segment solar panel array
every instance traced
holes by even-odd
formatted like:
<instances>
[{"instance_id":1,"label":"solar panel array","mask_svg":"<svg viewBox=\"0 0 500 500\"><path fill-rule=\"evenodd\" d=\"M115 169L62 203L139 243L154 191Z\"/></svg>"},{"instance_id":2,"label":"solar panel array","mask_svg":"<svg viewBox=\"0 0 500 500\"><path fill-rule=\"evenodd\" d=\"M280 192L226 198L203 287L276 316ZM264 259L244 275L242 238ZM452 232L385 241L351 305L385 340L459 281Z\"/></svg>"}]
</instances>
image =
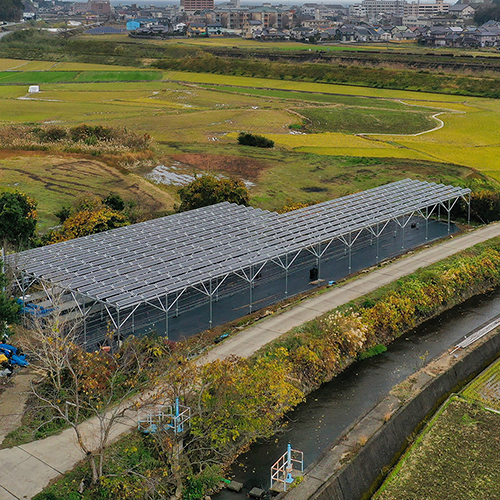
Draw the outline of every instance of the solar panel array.
<instances>
[{"instance_id":1,"label":"solar panel array","mask_svg":"<svg viewBox=\"0 0 500 500\"><path fill-rule=\"evenodd\" d=\"M120 308L125 308L223 276L275 258L373 226L469 194L468 189L407 179L372 189L283 214L227 203L222 203L93 235L23 252L10 259L11 265L32 275Z\"/></svg>"},{"instance_id":2,"label":"solar panel array","mask_svg":"<svg viewBox=\"0 0 500 500\"><path fill-rule=\"evenodd\" d=\"M109 26L101 26L93 28L92 28L86 31L85 30L85 34L97 35L104 34L118 34L125 33L128 31L127 30Z\"/></svg>"}]
</instances>

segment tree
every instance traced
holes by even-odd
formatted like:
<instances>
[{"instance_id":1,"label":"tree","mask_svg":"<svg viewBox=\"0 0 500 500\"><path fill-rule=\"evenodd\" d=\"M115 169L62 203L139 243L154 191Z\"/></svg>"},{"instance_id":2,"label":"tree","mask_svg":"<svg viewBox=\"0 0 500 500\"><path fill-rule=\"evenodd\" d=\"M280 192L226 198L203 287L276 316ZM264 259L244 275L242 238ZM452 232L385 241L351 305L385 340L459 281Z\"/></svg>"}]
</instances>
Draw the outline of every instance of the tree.
<instances>
[{"instance_id":1,"label":"tree","mask_svg":"<svg viewBox=\"0 0 500 500\"><path fill-rule=\"evenodd\" d=\"M0 244L4 246L11 245L17 250L28 247L32 241L35 233L37 222L36 202L30 198L25 194L18 192L5 192L0 197Z\"/></svg>"},{"instance_id":2,"label":"tree","mask_svg":"<svg viewBox=\"0 0 500 500\"><path fill-rule=\"evenodd\" d=\"M8 324L16 323L19 317L20 306L14 299L10 297L3 291L7 285L8 281L6 277L3 273L0 273L0 336L6 333L6 329Z\"/></svg>"},{"instance_id":3,"label":"tree","mask_svg":"<svg viewBox=\"0 0 500 500\"><path fill-rule=\"evenodd\" d=\"M122 211L124 210L126 205L124 201L120 195L116 193L111 192L103 199L103 203L113 210L118 211Z\"/></svg>"},{"instance_id":4,"label":"tree","mask_svg":"<svg viewBox=\"0 0 500 500\"><path fill-rule=\"evenodd\" d=\"M11 22L19 21L22 17L22 13L24 9L23 4L21 0L0 0L0 21L4 21Z\"/></svg>"},{"instance_id":5,"label":"tree","mask_svg":"<svg viewBox=\"0 0 500 500\"><path fill-rule=\"evenodd\" d=\"M43 425L59 422L65 427L71 427L75 432L78 445L87 458L92 474L92 483L97 486L102 478L107 448L117 425L134 417L134 412L155 402L158 394L153 390L158 377L161 372L155 368L154 359L163 355L164 350L151 348L155 346L148 337L139 338L131 337L125 340L118 352L101 350L87 353L78 342L77 323L67 321L57 311L57 299L55 301L53 314L40 320L34 319L34 327L20 335L19 342L42 376L41 382L32 383L31 389L38 402L36 411L43 412L47 417Z\"/></svg>"},{"instance_id":6,"label":"tree","mask_svg":"<svg viewBox=\"0 0 500 500\"><path fill-rule=\"evenodd\" d=\"M210 363L201 368L199 396L199 402L195 409L192 421L191 435L200 439L200 443L196 449L197 458L209 462L210 455L215 455L219 462L230 462L238 451L258 439L271 436L275 432L279 420L283 414L301 401L304 394L290 382L288 375L289 370L286 350L277 350L275 358L263 357L255 360L234 358Z\"/></svg>"},{"instance_id":7,"label":"tree","mask_svg":"<svg viewBox=\"0 0 500 500\"><path fill-rule=\"evenodd\" d=\"M50 232L44 239L44 243L50 244L64 241L97 233L123 226L127 224L127 220L125 215L119 212L113 210L105 205L101 204L94 207L83 208L65 219L60 230ZM61 215L66 216L61 210L58 215L62 221Z\"/></svg>"},{"instance_id":8,"label":"tree","mask_svg":"<svg viewBox=\"0 0 500 500\"><path fill-rule=\"evenodd\" d=\"M488 4L481 5L476 11L474 15L474 20L477 24L481 25L490 20L500 21L500 0L493 0L493 2Z\"/></svg>"},{"instance_id":9,"label":"tree","mask_svg":"<svg viewBox=\"0 0 500 500\"><path fill-rule=\"evenodd\" d=\"M205 175L196 178L189 184L178 191L182 203L177 211L181 212L211 205L226 201L233 203L244 205L248 205L249 201L249 193L243 181L235 179L219 179L212 175Z\"/></svg>"}]
</instances>

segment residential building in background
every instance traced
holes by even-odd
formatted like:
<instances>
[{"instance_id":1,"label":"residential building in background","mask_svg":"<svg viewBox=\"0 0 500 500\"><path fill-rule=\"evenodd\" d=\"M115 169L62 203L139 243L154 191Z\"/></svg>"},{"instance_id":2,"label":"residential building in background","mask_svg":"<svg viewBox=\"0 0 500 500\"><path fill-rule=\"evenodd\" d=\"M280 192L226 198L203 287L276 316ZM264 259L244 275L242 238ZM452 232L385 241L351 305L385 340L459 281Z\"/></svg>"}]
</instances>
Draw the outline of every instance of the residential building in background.
<instances>
[{"instance_id":1,"label":"residential building in background","mask_svg":"<svg viewBox=\"0 0 500 500\"><path fill-rule=\"evenodd\" d=\"M181 0L180 5L182 10L186 12L193 12L210 9L214 9L214 0Z\"/></svg>"}]
</instances>

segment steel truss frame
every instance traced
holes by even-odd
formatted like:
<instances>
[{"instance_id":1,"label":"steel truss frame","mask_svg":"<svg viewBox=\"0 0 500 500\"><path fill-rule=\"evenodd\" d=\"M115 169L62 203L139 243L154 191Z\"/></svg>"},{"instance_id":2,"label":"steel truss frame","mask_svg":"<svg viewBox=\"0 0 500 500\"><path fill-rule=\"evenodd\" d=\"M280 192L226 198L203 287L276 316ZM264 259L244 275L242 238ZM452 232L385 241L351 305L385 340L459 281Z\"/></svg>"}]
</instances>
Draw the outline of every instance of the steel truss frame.
<instances>
[{"instance_id":1,"label":"steel truss frame","mask_svg":"<svg viewBox=\"0 0 500 500\"><path fill-rule=\"evenodd\" d=\"M8 264L22 276L21 285L26 276L66 291L74 300L83 320L86 335L86 318L96 304L106 311L119 337L121 329L141 305L145 304L165 312L165 329L168 334L168 314L175 306L178 315L178 301L189 288L195 290L209 298L210 321L212 327L213 299L217 301L220 288L229 276L235 275L249 284L249 312L252 312L252 289L265 264L272 263L283 269L285 276L285 295L288 295L288 273L298 256L305 250L316 257L319 279L321 275L321 260L334 241L342 241L348 254L350 272L352 248L363 231L368 231L376 241L377 263L379 258L379 238L390 222L395 222L403 232L403 249L405 228L415 215L425 220L427 241L429 218L434 217L441 221L441 207L447 215L448 233L451 227L451 211L460 198L467 202L470 220L470 189L407 179L284 214L224 203L133 225L94 235L23 252L7 258ZM120 312L127 314L120 319ZM169 302L172 293L176 297Z\"/></svg>"}]
</instances>

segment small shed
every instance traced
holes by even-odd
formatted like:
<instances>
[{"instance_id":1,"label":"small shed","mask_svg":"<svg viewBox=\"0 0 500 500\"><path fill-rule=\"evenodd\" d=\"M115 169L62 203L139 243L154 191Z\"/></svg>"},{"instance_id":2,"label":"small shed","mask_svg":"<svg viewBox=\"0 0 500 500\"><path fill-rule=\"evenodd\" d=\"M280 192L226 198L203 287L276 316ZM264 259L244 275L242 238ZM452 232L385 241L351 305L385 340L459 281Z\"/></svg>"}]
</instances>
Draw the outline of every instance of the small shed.
<instances>
[{"instance_id":1,"label":"small shed","mask_svg":"<svg viewBox=\"0 0 500 500\"><path fill-rule=\"evenodd\" d=\"M28 91L28 93L36 93L40 92L40 88L39 85L30 85Z\"/></svg>"}]
</instances>

